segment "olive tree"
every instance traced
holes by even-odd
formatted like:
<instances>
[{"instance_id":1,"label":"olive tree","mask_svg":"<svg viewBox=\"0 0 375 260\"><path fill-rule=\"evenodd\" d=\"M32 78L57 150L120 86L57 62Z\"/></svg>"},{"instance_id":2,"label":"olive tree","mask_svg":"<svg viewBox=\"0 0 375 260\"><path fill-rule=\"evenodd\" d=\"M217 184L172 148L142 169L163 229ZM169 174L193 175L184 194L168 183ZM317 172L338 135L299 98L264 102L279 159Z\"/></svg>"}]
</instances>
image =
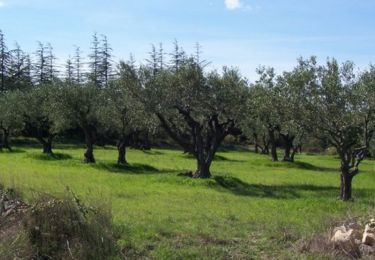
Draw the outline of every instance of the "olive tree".
<instances>
[{"instance_id":1,"label":"olive tree","mask_svg":"<svg viewBox=\"0 0 375 260\"><path fill-rule=\"evenodd\" d=\"M203 68L191 58L184 58L179 60L178 64L174 64L170 67L158 72L156 75L151 72L147 74L145 85L148 100L147 104L156 115L166 133L187 152L193 155L197 161L197 168L193 176L197 178L209 178L211 174L210 169L215 153L226 136L240 134L238 127L239 122L244 116L244 106L248 93L247 82L240 75L236 69L224 68L221 74L216 72L204 73Z\"/></svg>"},{"instance_id":2,"label":"olive tree","mask_svg":"<svg viewBox=\"0 0 375 260\"><path fill-rule=\"evenodd\" d=\"M43 145L43 153L49 154L53 154L52 146L54 138L62 129L56 125L53 116L55 106L54 97L58 89L57 83L51 83L43 83L36 86L27 92L23 92L23 101L25 105L23 110L24 130L24 134L37 139Z\"/></svg>"},{"instance_id":3,"label":"olive tree","mask_svg":"<svg viewBox=\"0 0 375 260\"><path fill-rule=\"evenodd\" d=\"M0 96L0 129L2 136L1 144L0 145L0 149L5 148L11 151L10 140L10 136L15 132L20 132L23 127L23 119L22 114L25 104L22 103L21 92L19 91L15 91L13 92L8 92Z\"/></svg>"},{"instance_id":4,"label":"olive tree","mask_svg":"<svg viewBox=\"0 0 375 260\"><path fill-rule=\"evenodd\" d=\"M89 83L85 84L77 84L71 83L69 84L61 84L54 98L54 108L53 118L57 126L60 127L72 128L77 127L81 128L85 136L86 150L84 154L84 163L95 163L94 152L94 146L97 140L98 129L100 129L100 124L99 109L103 101L102 91L94 85Z\"/></svg>"},{"instance_id":5,"label":"olive tree","mask_svg":"<svg viewBox=\"0 0 375 260\"><path fill-rule=\"evenodd\" d=\"M362 100L360 100L360 106L361 116L363 120L364 126L365 127L363 135L363 141L366 147L370 148L371 142L374 136L375 132L375 66L373 65L359 77L360 78L357 90L360 93ZM370 152L368 156L371 156Z\"/></svg>"},{"instance_id":6,"label":"olive tree","mask_svg":"<svg viewBox=\"0 0 375 260\"><path fill-rule=\"evenodd\" d=\"M268 68L262 67L257 70L259 75L259 79L252 85L250 90L251 94L249 99L251 114L253 114L267 132L268 138L271 148L271 156L273 161L278 161L277 148L277 144L278 134L281 128L282 120L280 114L282 111L282 101L281 96L280 89L277 84L276 80L276 76L273 68Z\"/></svg>"},{"instance_id":7,"label":"olive tree","mask_svg":"<svg viewBox=\"0 0 375 260\"><path fill-rule=\"evenodd\" d=\"M117 164L124 165L128 163L126 159L126 147L129 146L134 138L139 132L146 131L156 123L152 114L147 114L143 103L138 99L136 94L140 89L140 81L136 68L130 63L121 62L119 66L119 79L111 81L104 90L104 104L100 107L100 111L99 115L103 124L103 131L110 134L112 136L117 140L116 144L118 151L118 155Z\"/></svg>"},{"instance_id":8,"label":"olive tree","mask_svg":"<svg viewBox=\"0 0 375 260\"><path fill-rule=\"evenodd\" d=\"M310 84L316 80L316 57L312 57L307 59L300 58L296 67L291 72L284 72L282 76L278 77L277 84L280 91L280 101L279 114L281 125L279 133L284 145L284 156L283 161L295 162L294 161L295 154L301 149L303 141L308 130L304 120L306 99L310 96L307 91Z\"/></svg>"},{"instance_id":9,"label":"olive tree","mask_svg":"<svg viewBox=\"0 0 375 260\"><path fill-rule=\"evenodd\" d=\"M306 116L310 121L311 130L314 130L316 135L327 140L330 144L336 148L341 161L341 191L340 198L345 201L352 199L352 180L359 172L359 165L365 159L368 148L362 137L366 130L364 107L369 108L374 106L370 102L359 89L357 80L354 73L354 66L352 62L346 62L341 65L334 59L327 61L326 66L321 66L317 69L316 80L311 82L309 86L309 93L310 97L307 101L307 110Z\"/></svg>"}]
</instances>

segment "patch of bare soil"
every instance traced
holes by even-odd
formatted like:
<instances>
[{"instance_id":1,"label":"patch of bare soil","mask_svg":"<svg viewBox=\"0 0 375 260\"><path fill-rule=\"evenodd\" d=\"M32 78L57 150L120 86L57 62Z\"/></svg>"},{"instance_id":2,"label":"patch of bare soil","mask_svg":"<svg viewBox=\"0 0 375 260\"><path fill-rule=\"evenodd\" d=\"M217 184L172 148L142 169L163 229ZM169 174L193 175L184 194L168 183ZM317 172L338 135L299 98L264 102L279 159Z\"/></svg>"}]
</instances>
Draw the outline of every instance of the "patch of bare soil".
<instances>
[{"instance_id":1,"label":"patch of bare soil","mask_svg":"<svg viewBox=\"0 0 375 260\"><path fill-rule=\"evenodd\" d=\"M11 191L0 191L0 244L3 244L13 238L16 238L19 233L21 232L24 218L26 213L30 208L28 205L12 196Z\"/></svg>"}]
</instances>

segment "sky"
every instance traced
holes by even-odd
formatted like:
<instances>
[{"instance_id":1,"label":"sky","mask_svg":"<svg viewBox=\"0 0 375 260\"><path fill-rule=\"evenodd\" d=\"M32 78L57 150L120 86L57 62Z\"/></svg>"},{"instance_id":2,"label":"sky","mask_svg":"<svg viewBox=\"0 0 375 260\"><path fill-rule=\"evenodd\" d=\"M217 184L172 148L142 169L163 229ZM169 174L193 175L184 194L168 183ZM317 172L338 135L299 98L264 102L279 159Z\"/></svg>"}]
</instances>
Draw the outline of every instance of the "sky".
<instances>
[{"instance_id":1,"label":"sky","mask_svg":"<svg viewBox=\"0 0 375 260\"><path fill-rule=\"evenodd\" d=\"M166 52L170 51L174 40L178 40L181 46L189 53L193 52L197 41L202 47L202 57L211 63L210 68L219 70L222 66L238 67L244 76L252 80L256 79L256 68L261 65L274 67L278 73L293 68L298 57L317 56L319 61L323 62L329 57L334 57L341 61L352 60L359 68L364 69L370 64L375 62L375 0L369 0L110 0L0 0L0 29L5 34L8 45L13 46L17 41L24 50L31 53L35 52L38 41L51 43L61 64L74 50L74 46L80 46L84 55L89 53L91 37L94 32L106 35L113 49L116 60L128 59L131 52L137 61L144 62L153 44L163 43Z\"/></svg>"}]
</instances>

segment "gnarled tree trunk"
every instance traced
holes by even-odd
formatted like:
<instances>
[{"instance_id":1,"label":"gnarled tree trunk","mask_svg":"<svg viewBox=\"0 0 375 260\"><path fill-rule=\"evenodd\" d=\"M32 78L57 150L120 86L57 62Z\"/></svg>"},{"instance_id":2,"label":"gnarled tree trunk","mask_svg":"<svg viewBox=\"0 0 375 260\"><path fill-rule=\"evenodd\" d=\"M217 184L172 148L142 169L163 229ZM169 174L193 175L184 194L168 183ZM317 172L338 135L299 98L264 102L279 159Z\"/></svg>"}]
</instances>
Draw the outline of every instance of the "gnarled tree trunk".
<instances>
[{"instance_id":1,"label":"gnarled tree trunk","mask_svg":"<svg viewBox=\"0 0 375 260\"><path fill-rule=\"evenodd\" d=\"M161 114L157 113L157 115L160 120L162 126L170 136L173 139L184 148L184 150L194 155L197 160L197 169L193 175L194 178L211 178L210 167L216 152L219 146L225 137L230 134L235 135L241 134L241 131L235 127L234 121L229 119L225 122L221 123L219 121L218 115L214 115L210 116L206 126L197 121L190 115L190 111L179 107L175 107L183 117L189 129L188 134L184 134L179 131L171 119L167 119ZM204 127L206 127L206 132L203 132Z\"/></svg>"},{"instance_id":2,"label":"gnarled tree trunk","mask_svg":"<svg viewBox=\"0 0 375 260\"><path fill-rule=\"evenodd\" d=\"M121 139L117 142L118 156L117 164L122 165L127 165L128 163L126 159L126 148L127 142L125 138Z\"/></svg>"},{"instance_id":3,"label":"gnarled tree trunk","mask_svg":"<svg viewBox=\"0 0 375 260\"><path fill-rule=\"evenodd\" d=\"M337 149L340 155L341 159L341 173L340 177L341 183L340 192L340 197L343 201L347 201L352 199L352 180L359 172L359 165L366 156L368 150L366 146L352 150L353 149L348 149L344 147L336 146Z\"/></svg>"},{"instance_id":4,"label":"gnarled tree trunk","mask_svg":"<svg viewBox=\"0 0 375 260\"><path fill-rule=\"evenodd\" d=\"M53 154L52 148L52 144L54 136L53 135L49 135L46 139L40 136L39 136L35 138L42 144L43 148L43 153L46 154Z\"/></svg>"},{"instance_id":5,"label":"gnarled tree trunk","mask_svg":"<svg viewBox=\"0 0 375 260\"><path fill-rule=\"evenodd\" d=\"M207 161L200 162L198 161L197 165L197 169L193 176L195 177L193 178L209 178L211 177L210 166L212 162L205 162Z\"/></svg>"},{"instance_id":6,"label":"gnarled tree trunk","mask_svg":"<svg viewBox=\"0 0 375 260\"><path fill-rule=\"evenodd\" d=\"M290 162L294 162L294 158L295 154L297 151L297 149L293 144L295 137L288 134L280 134L283 139L284 143L284 156L283 161Z\"/></svg>"}]
</instances>

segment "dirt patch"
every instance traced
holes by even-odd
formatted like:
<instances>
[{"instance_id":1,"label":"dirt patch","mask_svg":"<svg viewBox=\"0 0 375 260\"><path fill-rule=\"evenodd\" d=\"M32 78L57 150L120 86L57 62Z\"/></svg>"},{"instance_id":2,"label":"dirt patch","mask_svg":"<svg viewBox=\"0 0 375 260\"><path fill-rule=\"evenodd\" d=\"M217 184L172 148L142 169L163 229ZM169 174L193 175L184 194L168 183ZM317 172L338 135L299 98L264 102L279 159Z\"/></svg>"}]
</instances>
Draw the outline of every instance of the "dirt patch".
<instances>
[{"instance_id":1,"label":"dirt patch","mask_svg":"<svg viewBox=\"0 0 375 260\"><path fill-rule=\"evenodd\" d=\"M15 198L13 190L4 191L0 190L0 245L7 241L11 238L15 238L17 234L19 234L22 229L22 224L25 216L27 212L30 208L30 206L23 202Z\"/></svg>"}]
</instances>

